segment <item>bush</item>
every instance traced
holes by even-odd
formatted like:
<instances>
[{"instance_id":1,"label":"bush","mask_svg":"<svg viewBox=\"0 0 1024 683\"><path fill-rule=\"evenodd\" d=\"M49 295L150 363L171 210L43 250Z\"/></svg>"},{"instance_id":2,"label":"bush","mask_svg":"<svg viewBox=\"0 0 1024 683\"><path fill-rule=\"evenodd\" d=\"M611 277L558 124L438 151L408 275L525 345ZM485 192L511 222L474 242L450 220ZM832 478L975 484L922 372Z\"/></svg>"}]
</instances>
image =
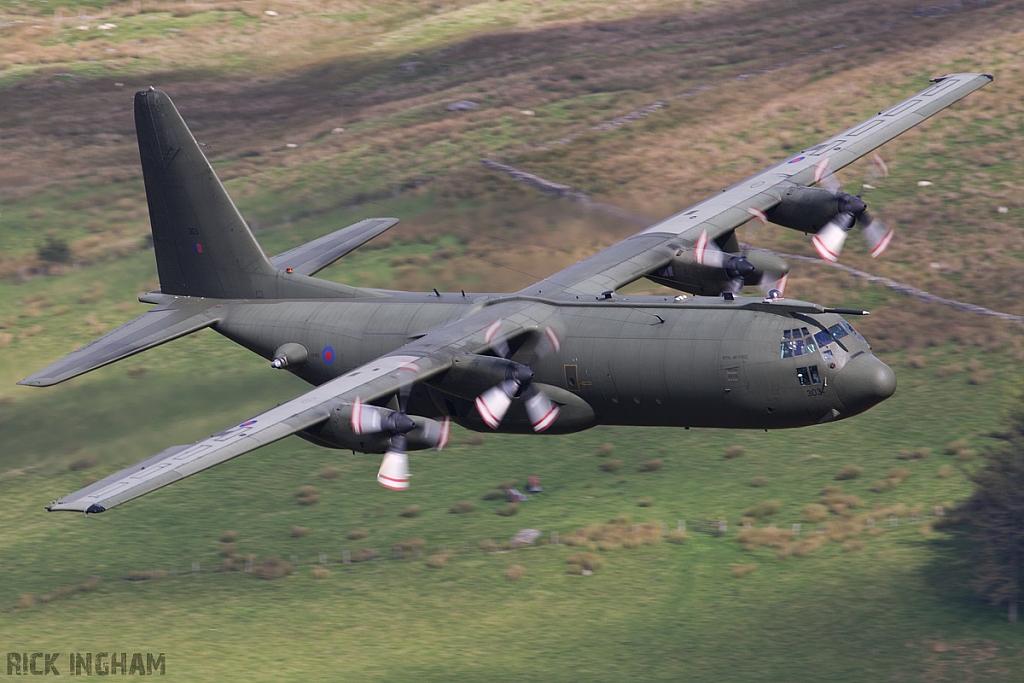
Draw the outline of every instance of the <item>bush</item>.
<instances>
[{"instance_id":1,"label":"bush","mask_svg":"<svg viewBox=\"0 0 1024 683\"><path fill-rule=\"evenodd\" d=\"M930 454L930 449L926 447L921 447L916 449L906 449L900 450L897 457L902 460L925 460Z\"/></svg>"},{"instance_id":2,"label":"bush","mask_svg":"<svg viewBox=\"0 0 1024 683\"><path fill-rule=\"evenodd\" d=\"M943 452L948 455L956 455L961 451L969 448L970 446L969 442L963 439L958 439L947 444Z\"/></svg>"},{"instance_id":3,"label":"bush","mask_svg":"<svg viewBox=\"0 0 1024 683\"><path fill-rule=\"evenodd\" d=\"M741 529L736 538L745 550L752 550L758 547L783 548L795 539L795 535L792 531L772 527L762 528L752 527Z\"/></svg>"},{"instance_id":4,"label":"bush","mask_svg":"<svg viewBox=\"0 0 1024 683\"><path fill-rule=\"evenodd\" d=\"M521 565L515 564L508 568L505 573L506 578L512 581L516 581L522 578L526 572L525 568Z\"/></svg>"},{"instance_id":5,"label":"bush","mask_svg":"<svg viewBox=\"0 0 1024 683\"><path fill-rule=\"evenodd\" d=\"M361 528L357 529L354 529L347 533L347 538L350 540L361 540L367 538L369 534L369 530L365 528Z\"/></svg>"},{"instance_id":6,"label":"bush","mask_svg":"<svg viewBox=\"0 0 1024 683\"><path fill-rule=\"evenodd\" d=\"M734 445L727 448L722 456L726 459L732 459L742 457L745 453L744 447L738 445Z\"/></svg>"},{"instance_id":7,"label":"bush","mask_svg":"<svg viewBox=\"0 0 1024 683\"><path fill-rule=\"evenodd\" d=\"M20 594L16 603L16 608L21 609L30 609L35 606L36 602L35 596L31 594Z\"/></svg>"},{"instance_id":8,"label":"bush","mask_svg":"<svg viewBox=\"0 0 1024 683\"><path fill-rule=\"evenodd\" d=\"M599 466L600 469L606 472L611 473L617 472L622 466L622 460L610 459L601 463Z\"/></svg>"},{"instance_id":9,"label":"bush","mask_svg":"<svg viewBox=\"0 0 1024 683\"><path fill-rule=\"evenodd\" d=\"M462 514L472 512L476 509L476 504L470 501L462 501L454 504L450 507L449 512L453 514Z\"/></svg>"},{"instance_id":10,"label":"bush","mask_svg":"<svg viewBox=\"0 0 1024 683\"><path fill-rule=\"evenodd\" d=\"M296 538L303 538L307 536L309 532L309 528L302 526L293 526L291 529L291 537Z\"/></svg>"},{"instance_id":11,"label":"bush","mask_svg":"<svg viewBox=\"0 0 1024 683\"><path fill-rule=\"evenodd\" d=\"M379 556L378 552L374 549L366 548L358 551L351 556L351 562L367 562L376 560Z\"/></svg>"},{"instance_id":12,"label":"bush","mask_svg":"<svg viewBox=\"0 0 1024 683\"><path fill-rule=\"evenodd\" d=\"M651 507L654 503L654 499L651 497L644 497L638 500L638 507Z\"/></svg>"},{"instance_id":13,"label":"bush","mask_svg":"<svg viewBox=\"0 0 1024 683\"><path fill-rule=\"evenodd\" d=\"M760 488L765 486L769 481L767 477L761 476L753 478L750 482L750 486L756 488Z\"/></svg>"},{"instance_id":14,"label":"bush","mask_svg":"<svg viewBox=\"0 0 1024 683\"><path fill-rule=\"evenodd\" d=\"M230 543L222 543L220 553L222 557L230 557L236 555L236 548L234 544Z\"/></svg>"},{"instance_id":15,"label":"bush","mask_svg":"<svg viewBox=\"0 0 1024 683\"><path fill-rule=\"evenodd\" d=\"M902 484L910 475L910 470L906 468L893 468L889 470L888 478Z\"/></svg>"},{"instance_id":16,"label":"bush","mask_svg":"<svg viewBox=\"0 0 1024 683\"><path fill-rule=\"evenodd\" d=\"M443 568L447 565L448 559L447 554L439 553L427 557L426 563L428 567L435 569Z\"/></svg>"},{"instance_id":17,"label":"bush","mask_svg":"<svg viewBox=\"0 0 1024 683\"><path fill-rule=\"evenodd\" d=\"M811 523L821 523L827 520L829 516L828 510L825 505L817 504L809 504L804 507L802 519L806 522Z\"/></svg>"},{"instance_id":18,"label":"bush","mask_svg":"<svg viewBox=\"0 0 1024 683\"><path fill-rule=\"evenodd\" d=\"M836 493L828 494L822 496L823 503L830 507L836 505L843 506L844 511L846 508L857 509L863 506L863 501L858 496L852 495Z\"/></svg>"},{"instance_id":19,"label":"bush","mask_svg":"<svg viewBox=\"0 0 1024 683\"><path fill-rule=\"evenodd\" d=\"M309 485L303 485L297 490L296 494L297 504L306 506L316 504L318 501L318 496L316 487Z\"/></svg>"},{"instance_id":20,"label":"bush","mask_svg":"<svg viewBox=\"0 0 1024 683\"><path fill-rule=\"evenodd\" d=\"M294 570L293 566L289 563L276 556L268 556L253 567L253 574L261 579L271 580L285 577L291 574Z\"/></svg>"},{"instance_id":21,"label":"bush","mask_svg":"<svg viewBox=\"0 0 1024 683\"><path fill-rule=\"evenodd\" d=\"M504 517L510 517L516 515L518 512L518 503L510 503L504 506L503 506L496 511L497 514Z\"/></svg>"},{"instance_id":22,"label":"bush","mask_svg":"<svg viewBox=\"0 0 1024 683\"><path fill-rule=\"evenodd\" d=\"M852 480L858 478L862 472L862 468L857 466L845 466L838 471L834 478L834 479L838 481Z\"/></svg>"},{"instance_id":23,"label":"bush","mask_svg":"<svg viewBox=\"0 0 1024 683\"><path fill-rule=\"evenodd\" d=\"M425 540L421 538L410 538L397 543L396 546L404 553L409 553L417 556L421 555L425 545Z\"/></svg>"},{"instance_id":24,"label":"bush","mask_svg":"<svg viewBox=\"0 0 1024 683\"><path fill-rule=\"evenodd\" d=\"M735 565L732 569L733 576L737 578L742 578L747 576L754 572L757 566L756 564Z\"/></svg>"},{"instance_id":25,"label":"bush","mask_svg":"<svg viewBox=\"0 0 1024 683\"><path fill-rule=\"evenodd\" d=\"M871 488L874 493L883 493L894 489L898 482L892 479L886 479L882 480L878 480L873 483Z\"/></svg>"},{"instance_id":26,"label":"bush","mask_svg":"<svg viewBox=\"0 0 1024 683\"><path fill-rule=\"evenodd\" d=\"M336 467L327 467L320 471L320 477L324 479L330 480L337 479L340 475L340 469Z\"/></svg>"},{"instance_id":27,"label":"bush","mask_svg":"<svg viewBox=\"0 0 1024 683\"><path fill-rule=\"evenodd\" d=\"M781 511L782 505L779 501L771 500L760 502L746 509L743 514L746 516L760 519L774 515Z\"/></svg>"},{"instance_id":28,"label":"bush","mask_svg":"<svg viewBox=\"0 0 1024 683\"><path fill-rule=\"evenodd\" d=\"M688 537L686 532L680 530L676 530L669 533L667 537L667 541L674 544L681 545L686 541Z\"/></svg>"},{"instance_id":29,"label":"bush","mask_svg":"<svg viewBox=\"0 0 1024 683\"><path fill-rule=\"evenodd\" d=\"M862 540L852 539L843 543L842 548L843 552L857 552L863 550L865 546L865 544Z\"/></svg>"},{"instance_id":30,"label":"bush","mask_svg":"<svg viewBox=\"0 0 1024 683\"><path fill-rule=\"evenodd\" d=\"M610 443L605 443L598 447L595 455L599 457L607 457L611 456L614 452L614 445Z\"/></svg>"},{"instance_id":31,"label":"bush","mask_svg":"<svg viewBox=\"0 0 1024 683\"><path fill-rule=\"evenodd\" d=\"M604 564L604 559L594 553L588 552L581 552L575 553L568 558L568 564L572 567L577 567L581 570L577 573L581 574L584 570L593 572L601 568Z\"/></svg>"},{"instance_id":32,"label":"bush","mask_svg":"<svg viewBox=\"0 0 1024 683\"><path fill-rule=\"evenodd\" d=\"M500 489L492 489L484 493L483 500L487 501L500 500L504 500L508 497L504 490Z\"/></svg>"},{"instance_id":33,"label":"bush","mask_svg":"<svg viewBox=\"0 0 1024 683\"><path fill-rule=\"evenodd\" d=\"M311 577L317 579L322 579L326 578L330 575L330 571L327 568L318 566L319 567L314 567L311 571Z\"/></svg>"},{"instance_id":34,"label":"bush","mask_svg":"<svg viewBox=\"0 0 1024 683\"><path fill-rule=\"evenodd\" d=\"M653 472L662 469L663 465L663 461L659 459L653 459L643 462L638 468L638 472Z\"/></svg>"},{"instance_id":35,"label":"bush","mask_svg":"<svg viewBox=\"0 0 1024 683\"><path fill-rule=\"evenodd\" d=\"M71 258L71 250L66 240L52 235L46 237L45 243L37 247L37 257L42 261L53 263L68 263Z\"/></svg>"},{"instance_id":36,"label":"bush","mask_svg":"<svg viewBox=\"0 0 1024 683\"><path fill-rule=\"evenodd\" d=\"M953 475L954 471L953 467L949 465L944 465L939 468L938 474L939 478L946 479Z\"/></svg>"},{"instance_id":37,"label":"bush","mask_svg":"<svg viewBox=\"0 0 1024 683\"><path fill-rule=\"evenodd\" d=\"M413 518L419 516L421 512L421 507L418 505L411 505L406 508L399 513L399 516L403 518Z\"/></svg>"},{"instance_id":38,"label":"bush","mask_svg":"<svg viewBox=\"0 0 1024 683\"><path fill-rule=\"evenodd\" d=\"M220 542L225 544L229 543L233 543L237 541L238 536L235 531L226 531L221 534L220 538Z\"/></svg>"},{"instance_id":39,"label":"bush","mask_svg":"<svg viewBox=\"0 0 1024 683\"><path fill-rule=\"evenodd\" d=\"M486 539L480 543L481 549L485 552L492 553L500 551L500 546L495 542L491 539Z\"/></svg>"}]
</instances>

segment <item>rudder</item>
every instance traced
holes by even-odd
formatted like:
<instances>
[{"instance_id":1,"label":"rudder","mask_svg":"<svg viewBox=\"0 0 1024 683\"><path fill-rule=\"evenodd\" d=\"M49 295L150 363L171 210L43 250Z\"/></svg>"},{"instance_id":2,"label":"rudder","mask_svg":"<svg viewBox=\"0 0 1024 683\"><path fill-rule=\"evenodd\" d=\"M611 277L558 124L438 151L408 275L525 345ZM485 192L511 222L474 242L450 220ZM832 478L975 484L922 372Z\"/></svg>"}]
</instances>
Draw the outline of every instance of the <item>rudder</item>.
<instances>
[{"instance_id":1,"label":"rudder","mask_svg":"<svg viewBox=\"0 0 1024 683\"><path fill-rule=\"evenodd\" d=\"M229 299L263 299L264 287L271 286L279 273L265 255L171 100L164 92L152 89L135 93L135 122L143 171L161 291L166 294Z\"/></svg>"}]
</instances>

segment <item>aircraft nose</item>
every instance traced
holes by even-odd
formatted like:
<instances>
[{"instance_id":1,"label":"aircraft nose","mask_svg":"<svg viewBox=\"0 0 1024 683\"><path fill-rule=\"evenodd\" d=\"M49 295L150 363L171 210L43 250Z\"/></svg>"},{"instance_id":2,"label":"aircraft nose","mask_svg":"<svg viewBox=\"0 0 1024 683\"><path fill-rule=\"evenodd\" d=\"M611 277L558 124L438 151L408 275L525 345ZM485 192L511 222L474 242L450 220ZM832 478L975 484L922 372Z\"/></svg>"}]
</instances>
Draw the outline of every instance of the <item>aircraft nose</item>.
<instances>
[{"instance_id":1,"label":"aircraft nose","mask_svg":"<svg viewBox=\"0 0 1024 683\"><path fill-rule=\"evenodd\" d=\"M865 353L852 359L840 370L835 379L835 389L840 400L847 409L847 416L863 412L891 396L895 392L897 384L895 373L888 366L871 354Z\"/></svg>"}]
</instances>

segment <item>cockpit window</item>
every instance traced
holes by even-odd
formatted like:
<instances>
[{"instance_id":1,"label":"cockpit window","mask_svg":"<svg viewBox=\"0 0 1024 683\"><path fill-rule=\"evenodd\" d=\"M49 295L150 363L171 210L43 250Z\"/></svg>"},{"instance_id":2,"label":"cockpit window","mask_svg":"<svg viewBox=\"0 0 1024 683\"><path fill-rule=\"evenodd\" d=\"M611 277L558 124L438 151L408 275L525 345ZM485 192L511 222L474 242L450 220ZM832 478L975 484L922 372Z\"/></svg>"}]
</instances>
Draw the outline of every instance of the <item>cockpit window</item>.
<instances>
[{"instance_id":1,"label":"cockpit window","mask_svg":"<svg viewBox=\"0 0 1024 683\"><path fill-rule=\"evenodd\" d=\"M798 328L790 330L784 330L780 355L782 359L799 356L817 351L818 345L815 339L810 333L807 328Z\"/></svg>"},{"instance_id":2,"label":"cockpit window","mask_svg":"<svg viewBox=\"0 0 1024 683\"><path fill-rule=\"evenodd\" d=\"M821 381L817 366L813 365L808 367L801 367L797 368L797 376L800 386L809 386L822 383Z\"/></svg>"}]
</instances>

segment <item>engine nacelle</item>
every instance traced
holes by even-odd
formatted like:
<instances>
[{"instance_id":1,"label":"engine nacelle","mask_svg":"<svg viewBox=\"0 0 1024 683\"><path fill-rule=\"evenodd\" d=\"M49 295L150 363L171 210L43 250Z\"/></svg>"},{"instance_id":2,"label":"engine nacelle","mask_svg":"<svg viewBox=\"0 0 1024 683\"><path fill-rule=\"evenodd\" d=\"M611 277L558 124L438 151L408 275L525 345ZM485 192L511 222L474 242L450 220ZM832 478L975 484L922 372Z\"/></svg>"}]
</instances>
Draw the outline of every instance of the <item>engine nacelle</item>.
<instances>
[{"instance_id":1,"label":"engine nacelle","mask_svg":"<svg viewBox=\"0 0 1024 683\"><path fill-rule=\"evenodd\" d=\"M742 277L744 285L756 286L762 283L767 272L774 281L788 273L789 267L785 260L770 252L759 250L751 250L742 256L725 254L725 260L722 266L699 263L694 250L680 250L666 267L648 276L650 280L671 288L698 295L717 296L731 287L733 278Z\"/></svg>"},{"instance_id":2,"label":"engine nacelle","mask_svg":"<svg viewBox=\"0 0 1024 683\"><path fill-rule=\"evenodd\" d=\"M386 453L390 442L390 435L382 432L357 434L353 428L352 421L353 404L336 407L327 421L297 434L302 438L325 447L348 450L365 453ZM416 426L406 434L408 451L437 448L442 425L438 422L429 418L413 415L408 415ZM384 413L396 412L385 408L373 408ZM447 433L443 439L447 441Z\"/></svg>"},{"instance_id":3,"label":"engine nacelle","mask_svg":"<svg viewBox=\"0 0 1024 683\"><path fill-rule=\"evenodd\" d=\"M864 211L865 205L858 197L842 192L822 188L802 187L790 187L782 193L780 203L765 213L769 221L778 225L806 233L816 233L841 212L856 214Z\"/></svg>"}]
</instances>

